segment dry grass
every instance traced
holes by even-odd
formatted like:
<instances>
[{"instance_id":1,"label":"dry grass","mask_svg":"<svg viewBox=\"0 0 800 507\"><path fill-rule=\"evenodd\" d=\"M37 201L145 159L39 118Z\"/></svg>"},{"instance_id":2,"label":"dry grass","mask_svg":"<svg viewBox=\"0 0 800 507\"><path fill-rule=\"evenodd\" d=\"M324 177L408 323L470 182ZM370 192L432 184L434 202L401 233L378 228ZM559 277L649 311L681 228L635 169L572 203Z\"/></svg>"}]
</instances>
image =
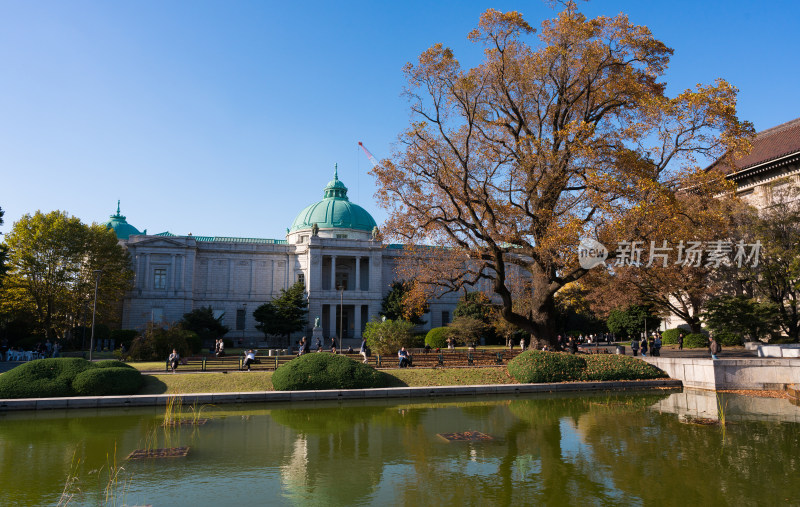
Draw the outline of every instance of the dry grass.
<instances>
[{"instance_id":1,"label":"dry grass","mask_svg":"<svg viewBox=\"0 0 800 507\"><path fill-rule=\"evenodd\" d=\"M272 372L252 372L167 374L145 375L145 382L138 394L213 393L271 391L273 387L271 381ZM422 368L394 369L384 372L393 377L392 386L408 386L412 387L470 385L505 384L517 383L507 375L505 367L482 367L478 368L446 368L442 369Z\"/></svg>"}]
</instances>

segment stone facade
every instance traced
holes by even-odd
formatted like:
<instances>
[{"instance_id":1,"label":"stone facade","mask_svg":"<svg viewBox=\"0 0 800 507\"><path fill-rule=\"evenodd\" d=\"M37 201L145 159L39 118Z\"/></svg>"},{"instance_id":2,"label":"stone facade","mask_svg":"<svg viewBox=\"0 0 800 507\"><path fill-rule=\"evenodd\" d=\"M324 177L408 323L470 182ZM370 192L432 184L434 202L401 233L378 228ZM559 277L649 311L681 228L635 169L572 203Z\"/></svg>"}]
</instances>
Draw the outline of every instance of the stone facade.
<instances>
[{"instance_id":1,"label":"stone facade","mask_svg":"<svg viewBox=\"0 0 800 507\"><path fill-rule=\"evenodd\" d=\"M346 345L357 346L367 322L380 314L382 300L396 279L395 268L399 258L404 252L401 245L384 245L373 231L364 230L375 223L360 217L360 223L347 223L348 212L364 210L346 201L346 187L335 177L326 189L326 197L317 207L345 209L344 221L327 223L324 228L293 225L285 240L196 236L177 236L167 232L154 235L134 234L119 240L129 250L135 273L134 287L124 299L122 328L142 329L150 322L176 322L193 309L210 306L230 329L226 337L244 345L278 346L283 339L266 340L262 332L258 331L252 313L260 305L271 300L299 280L305 284L309 304L308 327L303 334L310 337L315 320L319 317L324 337L343 337ZM440 326L449 322L458 299L458 295L450 294L431 301L422 329Z\"/></svg>"}]
</instances>

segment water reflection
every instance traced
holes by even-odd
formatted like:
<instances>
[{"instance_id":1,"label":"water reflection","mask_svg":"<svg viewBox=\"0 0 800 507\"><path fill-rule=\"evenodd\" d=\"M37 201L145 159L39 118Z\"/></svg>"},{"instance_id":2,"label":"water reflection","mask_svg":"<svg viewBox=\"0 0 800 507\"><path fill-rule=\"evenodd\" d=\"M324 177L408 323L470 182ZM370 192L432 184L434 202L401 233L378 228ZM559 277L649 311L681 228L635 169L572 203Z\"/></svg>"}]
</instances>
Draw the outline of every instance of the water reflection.
<instances>
[{"instance_id":1,"label":"water reflection","mask_svg":"<svg viewBox=\"0 0 800 507\"><path fill-rule=\"evenodd\" d=\"M248 505L278 504L289 505L413 505L468 504L617 505L726 504L786 504L800 501L800 487L782 478L798 473L798 423L763 419L766 411L791 414L789 402L769 407L731 396L729 403L732 419L723 435L719 427L685 424L680 407L707 407L707 399L687 397L687 392L599 393L587 396L561 395L520 396L512 399L468 398L408 403L388 402L322 403L299 406L253 405L214 407L202 413L212 419L204 426L159 430L159 444L192 446L188 458L125 463L130 478L125 495L125 504L205 505L212 503ZM0 417L0 488L8 505L55 504L74 453L81 458L82 494L71 505L95 505L103 482L89 472L104 465L116 442L118 459L144 445L163 417L156 409L131 409L117 411L10 414ZM489 442L446 442L437 434L476 430L495 437Z\"/></svg>"}]
</instances>

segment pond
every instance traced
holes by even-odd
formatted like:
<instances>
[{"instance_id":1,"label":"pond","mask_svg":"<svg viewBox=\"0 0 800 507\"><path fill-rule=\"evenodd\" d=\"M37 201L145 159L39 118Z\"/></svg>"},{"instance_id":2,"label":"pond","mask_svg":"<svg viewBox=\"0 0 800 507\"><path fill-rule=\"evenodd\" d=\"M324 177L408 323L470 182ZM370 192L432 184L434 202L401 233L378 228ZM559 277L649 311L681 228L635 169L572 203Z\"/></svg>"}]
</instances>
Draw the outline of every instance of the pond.
<instances>
[{"instance_id":1,"label":"pond","mask_svg":"<svg viewBox=\"0 0 800 507\"><path fill-rule=\"evenodd\" d=\"M800 409L787 401L723 395L725 425L703 424L717 418L717 398L711 393L674 390L639 393L610 392L576 395L524 395L503 399L489 397L435 398L425 401L397 400L295 404L205 406L200 414L206 424L163 427L165 408L7 413L0 415L0 502L4 505L57 505L60 498L74 505L130 505L458 505L632 505L721 504L756 505L800 504ZM188 446L186 457L126 460L131 451ZM489 440L449 441L441 435L480 431Z\"/></svg>"}]
</instances>

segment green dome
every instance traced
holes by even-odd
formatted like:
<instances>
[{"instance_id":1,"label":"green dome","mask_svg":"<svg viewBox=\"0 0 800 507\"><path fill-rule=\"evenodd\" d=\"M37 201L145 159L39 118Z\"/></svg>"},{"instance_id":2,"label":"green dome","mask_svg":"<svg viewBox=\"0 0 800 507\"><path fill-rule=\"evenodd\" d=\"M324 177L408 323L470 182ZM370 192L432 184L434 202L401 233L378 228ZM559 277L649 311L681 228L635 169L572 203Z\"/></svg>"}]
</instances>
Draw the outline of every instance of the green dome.
<instances>
[{"instance_id":1,"label":"green dome","mask_svg":"<svg viewBox=\"0 0 800 507\"><path fill-rule=\"evenodd\" d=\"M146 234L146 229L143 233L133 226L127 223L126 218L120 214L119 200L116 214L110 216L110 220L104 223L106 227L114 230L119 240L127 240L132 235Z\"/></svg>"},{"instance_id":2,"label":"green dome","mask_svg":"<svg viewBox=\"0 0 800 507\"><path fill-rule=\"evenodd\" d=\"M338 166L331 182L324 188L324 199L308 206L298 214L291 227L290 232L312 228L315 223L322 229L336 228L361 230L371 232L377 224L371 215L361 207L349 201L347 194L347 187L338 178Z\"/></svg>"}]
</instances>

